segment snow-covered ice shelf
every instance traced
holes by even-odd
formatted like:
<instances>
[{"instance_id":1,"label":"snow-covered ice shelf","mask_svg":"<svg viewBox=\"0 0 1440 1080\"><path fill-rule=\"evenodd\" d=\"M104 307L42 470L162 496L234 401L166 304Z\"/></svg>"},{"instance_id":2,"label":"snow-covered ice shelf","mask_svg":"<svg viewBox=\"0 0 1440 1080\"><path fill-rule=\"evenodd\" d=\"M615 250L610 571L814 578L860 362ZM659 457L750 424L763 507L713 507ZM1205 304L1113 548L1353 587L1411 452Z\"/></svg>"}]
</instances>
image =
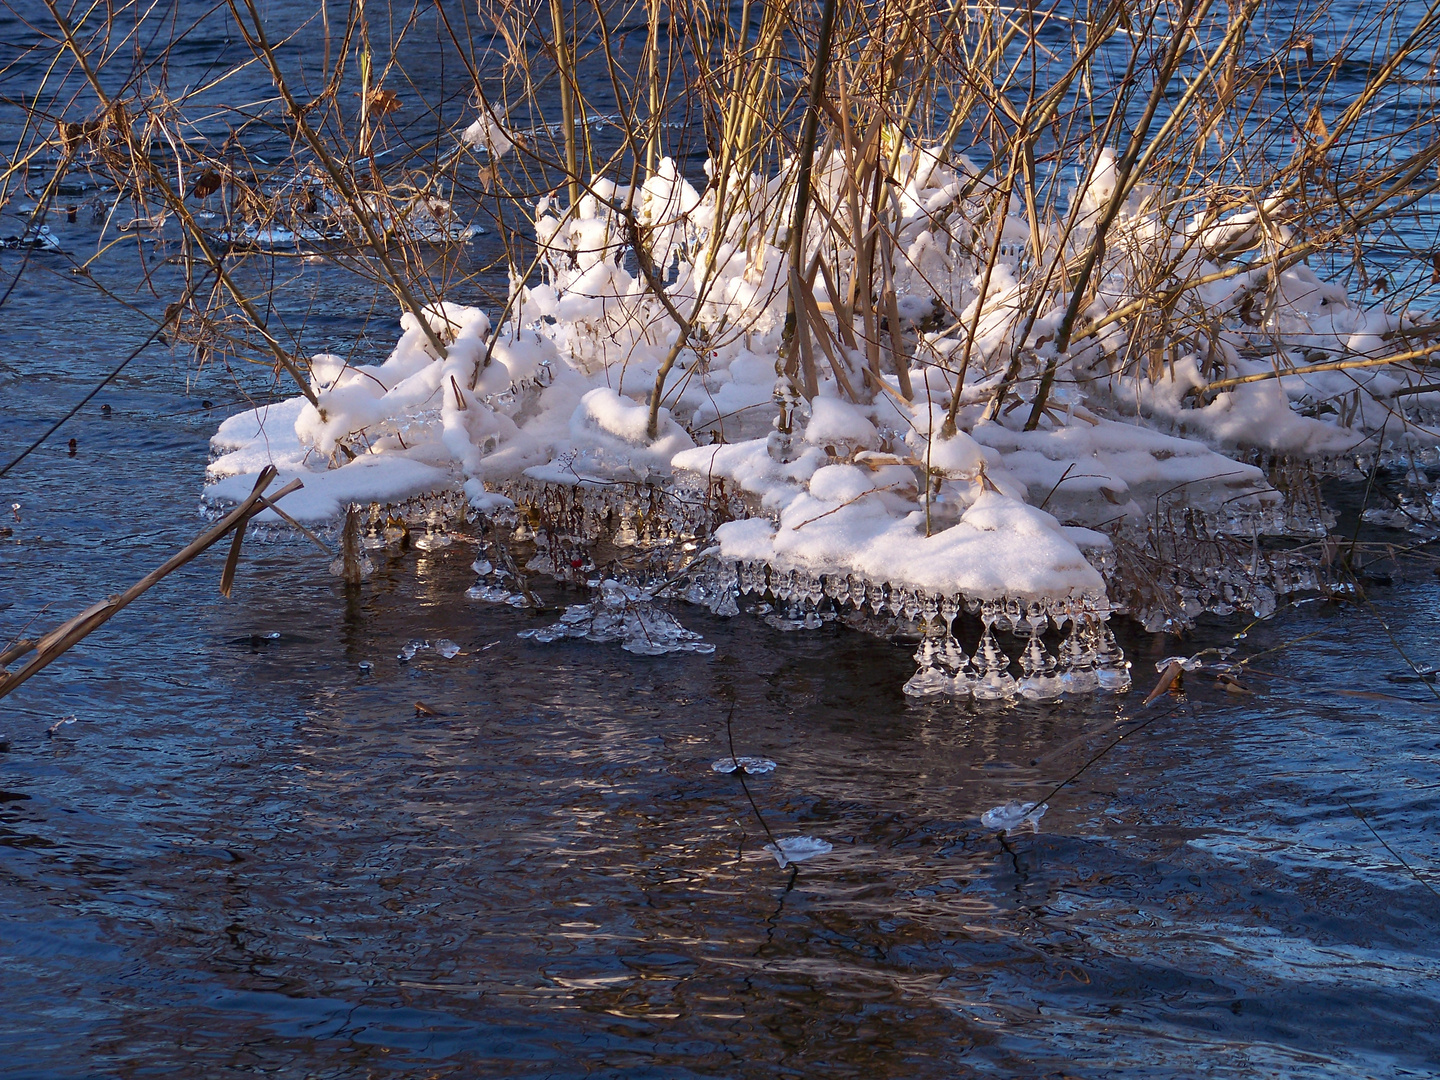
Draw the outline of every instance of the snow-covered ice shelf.
<instances>
[{"instance_id":1,"label":"snow-covered ice shelf","mask_svg":"<svg viewBox=\"0 0 1440 1080\"><path fill-rule=\"evenodd\" d=\"M1333 523L1318 482L1383 459L1407 463L1419 493L1401 508L1407 525L1434 528L1437 394L1414 363L1382 363L1340 371L1321 360L1380 360L1424 330L1419 312L1363 308L1300 261L1276 272L1295 242L1275 201L1222 216L1162 217L1137 194L1112 226L1096 293L1064 351L1055 348L1067 296L1047 290L1046 264L1073 255L1114 174L1105 159L1071 195L1082 228L1067 232L1011 207L997 247L984 206L963 196L969 163L904 146L895 168L893 310L878 352L841 301L849 282L826 283L804 346L824 359L797 379L781 226L789 217L788 175L732 178L730 213L718 213L714 184L699 192L667 161L633 190L599 179L575 208L542 199L536 213L541 279L516 288L498 327L479 309L442 302L424 311L443 349L408 312L395 350L378 366L321 354L310 361L312 404L300 397L228 418L216 433L205 503L218 507L242 498L265 463L306 484L285 506L300 521L332 520L357 503L379 519L416 513L430 494L448 492L489 523L491 541L529 553L530 567L596 586L595 597L533 637L616 640L641 653L705 648L656 603L674 593L728 615L746 606L783 628L807 629L834 619L898 621L921 640L909 694L1039 699L1127 687L1130 676L1106 620L1123 610L1155 629L1183 629L1202 611L1270 613L1281 595L1318 587L1325 569L1313 548ZM820 252L843 213L838 157L816 162L815 199L831 211L810 217L805 250ZM1145 267L1162 258L1176 268L1166 330L1116 316L1145 302ZM529 600L489 564L472 596L524 605ZM975 254L994 247L1003 257L987 271Z\"/></svg>"}]
</instances>

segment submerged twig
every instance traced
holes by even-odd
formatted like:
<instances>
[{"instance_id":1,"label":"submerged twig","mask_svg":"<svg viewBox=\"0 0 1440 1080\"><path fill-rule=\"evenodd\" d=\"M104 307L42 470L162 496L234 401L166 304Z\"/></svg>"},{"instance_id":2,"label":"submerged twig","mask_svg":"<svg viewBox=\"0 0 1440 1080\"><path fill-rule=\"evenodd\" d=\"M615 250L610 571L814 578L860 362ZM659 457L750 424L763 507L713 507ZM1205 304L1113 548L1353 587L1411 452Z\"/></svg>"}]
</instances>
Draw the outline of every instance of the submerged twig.
<instances>
[{"instance_id":1,"label":"submerged twig","mask_svg":"<svg viewBox=\"0 0 1440 1080\"><path fill-rule=\"evenodd\" d=\"M753 811L762 828L777 852L781 852L779 842L767 824L745 782L745 770L740 764L735 748L733 737L733 719L736 703L732 700L726 719L726 734L732 760L735 766L734 774L738 779Z\"/></svg>"}]
</instances>

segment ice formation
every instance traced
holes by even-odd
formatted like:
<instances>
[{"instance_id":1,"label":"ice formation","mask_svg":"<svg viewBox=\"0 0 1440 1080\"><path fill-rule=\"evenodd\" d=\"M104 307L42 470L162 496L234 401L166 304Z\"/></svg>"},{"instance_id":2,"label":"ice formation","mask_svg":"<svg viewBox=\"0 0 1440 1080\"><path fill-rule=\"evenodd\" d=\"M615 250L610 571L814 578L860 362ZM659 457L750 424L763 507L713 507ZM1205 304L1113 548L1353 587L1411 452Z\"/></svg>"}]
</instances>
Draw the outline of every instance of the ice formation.
<instances>
[{"instance_id":1,"label":"ice formation","mask_svg":"<svg viewBox=\"0 0 1440 1080\"><path fill-rule=\"evenodd\" d=\"M789 629L843 617L905 627L921 639L909 694L1038 699L1128 687L1130 674L1105 620L1122 609L1156 629L1184 628L1201 610L1271 612L1279 595L1317 586L1315 558L1271 542L1322 539L1330 522L1317 480L1385 455L1401 461L1433 460L1436 440L1425 427L1440 405L1417 366L1398 363L1336 370L1325 361L1382 359L1413 348L1418 314L1362 307L1300 260L1279 200L1227 213L1168 218L1138 190L1109 231L1096 289L1063 353L1056 346L1068 294L1050 285L1047 268L1086 249L1105 199L1105 160L1072 195L1077 228L1031 218L1016 198L995 234L965 160L906 146L897 154L889 222L895 249L883 320L864 338L849 281L824 279L806 296L790 297L783 230L791 212L790 177L731 176L723 208L714 182L697 189L669 159L633 190L599 178L573 208L542 198L535 215L541 274L515 289L497 324L478 309L444 302L423 313L445 348L437 349L411 312L388 359L371 366L324 354L310 361L314 405L300 398L233 416L216 433L206 503L238 501L264 463L306 483L285 505L299 520L331 519L353 504L394 507L433 491L459 491L501 540L535 545L532 565L599 590L532 638L618 640L639 653L704 647L653 601L661 589L730 615L744 602ZM843 214L838 156L820 159L804 252L816 260ZM524 592L487 570L472 597L524 605ZM510 148L502 126L484 117L464 137L498 156ZM1134 319L1159 287L1172 288L1163 319ZM1409 507L1411 520L1434 521L1428 493Z\"/></svg>"},{"instance_id":2,"label":"ice formation","mask_svg":"<svg viewBox=\"0 0 1440 1080\"><path fill-rule=\"evenodd\" d=\"M728 757L715 760L711 766L713 771L726 774L732 774L738 770L750 775L764 774L773 771L776 767L776 763L768 759L750 756Z\"/></svg>"},{"instance_id":3,"label":"ice formation","mask_svg":"<svg viewBox=\"0 0 1440 1080\"><path fill-rule=\"evenodd\" d=\"M671 614L655 606L649 593L608 579L599 583L598 595L594 603L569 606L559 622L547 627L523 631L519 636L543 643L569 638L582 638L601 643L620 641L624 650L641 655L661 655L673 652L712 653L716 646L705 642L700 635L683 627Z\"/></svg>"},{"instance_id":4,"label":"ice formation","mask_svg":"<svg viewBox=\"0 0 1440 1080\"><path fill-rule=\"evenodd\" d=\"M805 836L779 838L775 843L763 845L763 849L775 858L780 868L783 869L790 865L811 859L829 853L833 850L833 844L820 838Z\"/></svg>"},{"instance_id":5,"label":"ice formation","mask_svg":"<svg viewBox=\"0 0 1440 1080\"><path fill-rule=\"evenodd\" d=\"M1031 802L1012 801L988 810L981 816L981 824L986 828L1001 831L1010 831L1026 824L1038 830L1038 822L1048 809L1048 804L1038 804Z\"/></svg>"}]
</instances>

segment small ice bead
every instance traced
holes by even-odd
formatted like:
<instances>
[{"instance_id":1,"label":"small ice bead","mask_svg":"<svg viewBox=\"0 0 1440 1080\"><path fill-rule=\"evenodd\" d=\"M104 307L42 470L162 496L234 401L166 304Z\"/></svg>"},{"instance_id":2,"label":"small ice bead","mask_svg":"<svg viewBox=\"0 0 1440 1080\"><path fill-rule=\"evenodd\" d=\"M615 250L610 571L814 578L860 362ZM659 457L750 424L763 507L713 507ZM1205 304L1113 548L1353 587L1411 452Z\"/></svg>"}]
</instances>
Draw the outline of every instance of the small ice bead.
<instances>
[{"instance_id":1,"label":"small ice bead","mask_svg":"<svg viewBox=\"0 0 1440 1080\"><path fill-rule=\"evenodd\" d=\"M359 671L363 674L369 674L373 669L373 663L369 661L360 661L358 665Z\"/></svg>"}]
</instances>

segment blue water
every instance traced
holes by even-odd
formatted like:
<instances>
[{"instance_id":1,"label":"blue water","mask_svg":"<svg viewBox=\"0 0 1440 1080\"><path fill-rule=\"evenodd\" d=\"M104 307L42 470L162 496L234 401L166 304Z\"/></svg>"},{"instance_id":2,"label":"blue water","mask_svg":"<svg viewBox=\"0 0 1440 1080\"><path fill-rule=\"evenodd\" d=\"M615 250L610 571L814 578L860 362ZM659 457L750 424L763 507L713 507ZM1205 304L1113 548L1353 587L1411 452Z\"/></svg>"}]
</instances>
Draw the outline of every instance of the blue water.
<instances>
[{"instance_id":1,"label":"blue water","mask_svg":"<svg viewBox=\"0 0 1440 1080\"><path fill-rule=\"evenodd\" d=\"M231 600L218 597L218 551L180 571L0 704L0 1068L5 1077L982 1077L1440 1077L1440 828L1440 699L1410 664L1440 664L1440 586L1422 552L1356 603L1299 605L1259 625L1210 619L1186 641L1125 631L1138 689L1122 699L1001 707L906 701L911 649L835 627L793 635L684 608L677 615L717 645L715 655L646 659L582 641L538 646L515 635L554 618L468 601L470 548L393 558L351 595L303 539L250 542ZM0 638L53 623L136 580L202 529L196 506L210 432L241 398L283 389L263 364L194 367L184 354L151 347L0 485ZM148 332L51 258L3 254L0 281L24 271L0 314L0 445L8 459L91 390ZM360 288L307 267L276 301L314 343L384 347L394 330ZM1192 675L1177 698L1142 712L1157 659L1225 644L1254 659L1246 696ZM1037 831L1001 837L978 823L986 808L1042 795L1130 731L1054 797ZM762 853L769 831L828 839L834 850L789 872ZM709 764L728 752L731 702L735 750L779 763L744 790ZM395 660L406 640L447 637L463 646L460 656ZM161 305L176 282L161 255L146 253ZM137 264L130 248L102 264L115 280ZM74 250L96 234L82 221L64 238Z\"/></svg>"}]
</instances>

